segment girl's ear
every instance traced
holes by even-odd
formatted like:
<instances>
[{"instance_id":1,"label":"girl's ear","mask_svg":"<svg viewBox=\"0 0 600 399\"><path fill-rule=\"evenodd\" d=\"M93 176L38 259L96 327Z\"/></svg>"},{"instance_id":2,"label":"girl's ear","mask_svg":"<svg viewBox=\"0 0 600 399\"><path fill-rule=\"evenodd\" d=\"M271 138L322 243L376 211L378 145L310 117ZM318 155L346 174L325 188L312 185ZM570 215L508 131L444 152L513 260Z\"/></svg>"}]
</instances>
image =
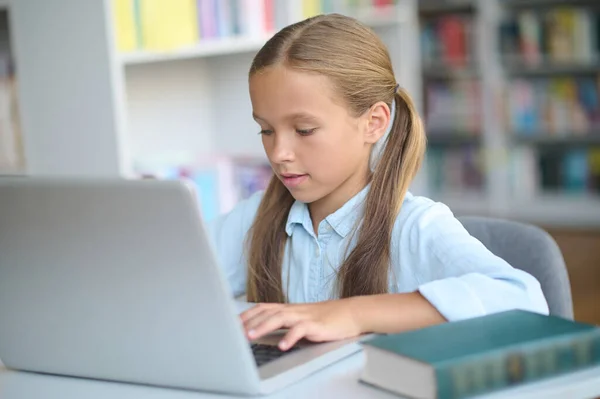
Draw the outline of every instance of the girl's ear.
<instances>
[{"instance_id":1,"label":"girl's ear","mask_svg":"<svg viewBox=\"0 0 600 399\"><path fill-rule=\"evenodd\" d=\"M374 104L367 112L366 117L367 117L366 130L364 135L365 143L372 144L376 143L381 137L383 137L387 129L391 119L391 114L389 106L381 101Z\"/></svg>"}]
</instances>

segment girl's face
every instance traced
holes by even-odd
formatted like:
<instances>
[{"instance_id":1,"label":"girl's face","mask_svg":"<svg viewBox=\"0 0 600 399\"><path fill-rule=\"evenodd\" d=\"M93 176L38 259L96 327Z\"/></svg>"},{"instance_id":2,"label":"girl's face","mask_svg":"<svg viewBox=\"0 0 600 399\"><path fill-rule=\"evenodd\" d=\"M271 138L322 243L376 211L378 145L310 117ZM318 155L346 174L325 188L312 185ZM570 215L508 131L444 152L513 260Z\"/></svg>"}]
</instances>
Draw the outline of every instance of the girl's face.
<instances>
[{"instance_id":1,"label":"girl's face","mask_svg":"<svg viewBox=\"0 0 600 399\"><path fill-rule=\"evenodd\" d=\"M369 171L369 156L372 144L383 135L389 119L389 109L386 105L373 108L359 117L352 116L339 96L335 95L334 89L329 79L323 76L299 71L282 66L273 66L254 74L250 80L250 93L254 118L260 126L263 145L274 172L297 200L307 203L321 202L330 213L334 211L365 186Z\"/></svg>"}]
</instances>

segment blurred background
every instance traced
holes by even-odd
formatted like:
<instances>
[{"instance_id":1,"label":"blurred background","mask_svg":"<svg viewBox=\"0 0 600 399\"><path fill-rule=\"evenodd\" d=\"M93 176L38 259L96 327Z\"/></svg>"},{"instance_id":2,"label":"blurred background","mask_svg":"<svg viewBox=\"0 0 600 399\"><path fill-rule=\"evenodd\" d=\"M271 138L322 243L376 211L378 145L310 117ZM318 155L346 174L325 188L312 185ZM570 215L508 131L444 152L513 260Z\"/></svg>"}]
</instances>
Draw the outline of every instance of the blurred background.
<instances>
[{"instance_id":1,"label":"blurred background","mask_svg":"<svg viewBox=\"0 0 600 399\"><path fill-rule=\"evenodd\" d=\"M562 249L570 275L577 319L600 324L600 4L597 0L419 0L0 0L0 174L114 176L133 178L190 179L198 186L200 211L209 220L231 209L237 202L265 186L271 174L252 118L246 76L254 54L274 32L289 24L317 14L336 12L357 18L374 29L388 46L397 78L415 99L427 127L428 149L426 161L411 191L448 204L457 215L488 215L533 223L549 231Z\"/></svg>"}]
</instances>

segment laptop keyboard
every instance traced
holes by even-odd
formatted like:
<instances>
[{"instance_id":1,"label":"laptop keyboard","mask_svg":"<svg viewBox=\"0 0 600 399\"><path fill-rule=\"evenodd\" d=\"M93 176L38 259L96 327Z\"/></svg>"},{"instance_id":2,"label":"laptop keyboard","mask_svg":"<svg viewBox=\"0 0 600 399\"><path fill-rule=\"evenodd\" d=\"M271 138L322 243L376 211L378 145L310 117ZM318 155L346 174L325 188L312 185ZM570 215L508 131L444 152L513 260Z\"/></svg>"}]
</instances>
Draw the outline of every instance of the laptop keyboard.
<instances>
[{"instance_id":1,"label":"laptop keyboard","mask_svg":"<svg viewBox=\"0 0 600 399\"><path fill-rule=\"evenodd\" d=\"M261 344L251 344L251 346L256 363L258 367L296 350L300 348L296 346L291 348L286 351L281 351L277 346Z\"/></svg>"}]
</instances>

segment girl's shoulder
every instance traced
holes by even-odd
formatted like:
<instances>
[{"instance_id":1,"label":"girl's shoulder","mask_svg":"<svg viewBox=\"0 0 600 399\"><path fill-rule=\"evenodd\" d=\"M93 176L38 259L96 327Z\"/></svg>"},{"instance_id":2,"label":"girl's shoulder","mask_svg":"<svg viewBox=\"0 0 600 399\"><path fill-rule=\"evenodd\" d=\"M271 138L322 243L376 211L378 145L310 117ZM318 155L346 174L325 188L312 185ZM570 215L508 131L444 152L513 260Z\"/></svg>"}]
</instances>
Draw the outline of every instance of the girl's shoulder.
<instances>
[{"instance_id":1,"label":"girl's shoulder","mask_svg":"<svg viewBox=\"0 0 600 399\"><path fill-rule=\"evenodd\" d=\"M407 230L426 230L432 227L437 228L448 223L453 223L457 220L448 206L441 202L434 201L433 199L407 192L395 223L395 229Z\"/></svg>"},{"instance_id":2,"label":"girl's shoulder","mask_svg":"<svg viewBox=\"0 0 600 399\"><path fill-rule=\"evenodd\" d=\"M235 230L245 231L249 229L254 219L264 194L264 191L257 191L245 199L238 202L232 209L209 222L209 229L214 233L225 230L231 233Z\"/></svg>"}]
</instances>

